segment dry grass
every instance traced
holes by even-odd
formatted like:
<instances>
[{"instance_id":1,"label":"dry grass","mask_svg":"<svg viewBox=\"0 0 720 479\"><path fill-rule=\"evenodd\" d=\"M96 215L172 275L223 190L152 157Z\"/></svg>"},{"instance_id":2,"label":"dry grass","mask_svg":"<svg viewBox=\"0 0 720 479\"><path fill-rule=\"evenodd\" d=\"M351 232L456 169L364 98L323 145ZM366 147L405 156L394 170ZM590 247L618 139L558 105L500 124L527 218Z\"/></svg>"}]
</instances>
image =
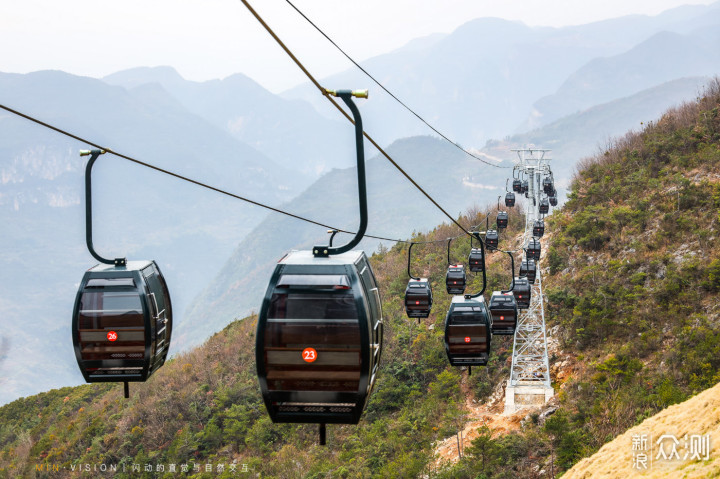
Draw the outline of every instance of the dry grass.
<instances>
[{"instance_id":1,"label":"dry grass","mask_svg":"<svg viewBox=\"0 0 720 479\"><path fill-rule=\"evenodd\" d=\"M672 406L632 428L601 448L596 454L579 462L562 477L565 479L636 478L695 478L720 476L720 397L720 383L683 403ZM709 460L682 460L686 452L684 436L710 434ZM648 470L633 469L633 456L632 441L633 435L648 434L648 453ZM659 447L656 443L661 436L671 434L681 442L676 447L681 460L666 460L661 456L658 460ZM664 451L669 455L671 438L662 442Z\"/></svg>"}]
</instances>

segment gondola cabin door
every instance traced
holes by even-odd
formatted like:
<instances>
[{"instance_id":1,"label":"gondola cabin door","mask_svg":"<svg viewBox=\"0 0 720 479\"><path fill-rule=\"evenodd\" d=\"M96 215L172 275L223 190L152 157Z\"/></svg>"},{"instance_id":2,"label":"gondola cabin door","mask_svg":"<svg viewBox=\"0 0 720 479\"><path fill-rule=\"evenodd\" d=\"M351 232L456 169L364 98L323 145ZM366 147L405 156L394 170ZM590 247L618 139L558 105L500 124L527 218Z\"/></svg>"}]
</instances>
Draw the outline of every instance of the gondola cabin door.
<instances>
[{"instance_id":1,"label":"gondola cabin door","mask_svg":"<svg viewBox=\"0 0 720 479\"><path fill-rule=\"evenodd\" d=\"M167 356L169 348L171 332L171 323L169 320L172 316L172 309L166 284L156 264L152 264L141 270L142 274L147 286L147 294L149 305L152 315L154 326L153 358L160 362L160 366L164 362Z\"/></svg>"}]
</instances>

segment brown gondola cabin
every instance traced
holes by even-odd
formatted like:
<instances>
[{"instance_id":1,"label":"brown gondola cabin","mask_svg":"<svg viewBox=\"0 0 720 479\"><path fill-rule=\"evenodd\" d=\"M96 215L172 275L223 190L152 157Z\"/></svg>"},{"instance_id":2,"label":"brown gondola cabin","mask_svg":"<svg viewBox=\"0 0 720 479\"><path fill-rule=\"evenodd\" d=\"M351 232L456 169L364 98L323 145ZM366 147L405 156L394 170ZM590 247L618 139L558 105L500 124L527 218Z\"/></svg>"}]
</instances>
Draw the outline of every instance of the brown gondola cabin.
<instances>
[{"instance_id":1,"label":"brown gondola cabin","mask_svg":"<svg viewBox=\"0 0 720 479\"><path fill-rule=\"evenodd\" d=\"M75 354L80 369L87 382L135 382L144 381L163 365L168 353L172 329L172 307L166 282L155 261L130 261L124 266L98 265L87 271L83 277L76 298L71 325Z\"/></svg>"}]
</instances>

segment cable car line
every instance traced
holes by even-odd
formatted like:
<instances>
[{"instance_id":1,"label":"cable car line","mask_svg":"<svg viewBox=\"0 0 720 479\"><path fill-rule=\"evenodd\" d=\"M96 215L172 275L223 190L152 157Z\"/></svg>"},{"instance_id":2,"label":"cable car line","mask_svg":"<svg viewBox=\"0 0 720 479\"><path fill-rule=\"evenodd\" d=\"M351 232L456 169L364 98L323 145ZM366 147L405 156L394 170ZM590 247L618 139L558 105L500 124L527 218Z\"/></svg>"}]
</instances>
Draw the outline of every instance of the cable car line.
<instances>
[{"instance_id":1,"label":"cable car line","mask_svg":"<svg viewBox=\"0 0 720 479\"><path fill-rule=\"evenodd\" d=\"M71 133L33 117L13 109L4 105L0 104L0 109L2 109L71 138L94 147L104 152L109 153L126 160L176 178L239 200L306 222L329 229L336 230L339 232L355 235L355 232L341 229L298 215L247 198L170 171L123 154ZM366 234L365 236L371 238L386 241L401 243L410 243L410 241Z\"/></svg>"},{"instance_id":2,"label":"cable car line","mask_svg":"<svg viewBox=\"0 0 720 479\"><path fill-rule=\"evenodd\" d=\"M291 213L276 208L224 190L173 172L123 154L73 134L28 115L22 113L4 105L0 104L0 108L69 137L124 159L140 165L196 185L251 204L307 222L330 229L337 229L331 226ZM377 239L392 241L399 241L391 239L378 237ZM352 233L348 231L338 229L338 231Z\"/></svg>"},{"instance_id":3,"label":"cable car line","mask_svg":"<svg viewBox=\"0 0 720 479\"><path fill-rule=\"evenodd\" d=\"M326 98L352 123L355 123L348 113L331 97L332 91L324 88L319 83L308 71L289 49L252 7L247 0L240 0L251 13L261 24L303 72L320 91L322 95ZM383 148L378 145L371 136L367 132L363 131L363 136L389 161L421 192L453 223L466 233L466 229L461 225L444 209L407 173L392 158Z\"/></svg>"},{"instance_id":4,"label":"cable car line","mask_svg":"<svg viewBox=\"0 0 720 479\"><path fill-rule=\"evenodd\" d=\"M76 140L126 160L176 178L219 193L251 204L278 213L321 227L343 233L355 235L355 232L338 228L292 213L259 202L207 184L123 154L55 126L2 104L0 104L0 108L23 118ZM399 243L405 243L428 244L447 241L448 238L429 241L416 241L406 240L366 234L363 236L374 239ZM466 232L451 239L455 239L472 232L463 230ZM475 229L477 225L470 228Z\"/></svg>"},{"instance_id":5,"label":"cable car line","mask_svg":"<svg viewBox=\"0 0 720 479\"><path fill-rule=\"evenodd\" d=\"M352 63L382 89L407 110L442 138L471 157L495 168L513 168L509 166L502 166L491 163L481 158L467 150L443 134L390 91L383 85L357 62L352 58L339 46L322 30L289 0L285 1L324 37Z\"/></svg>"}]
</instances>

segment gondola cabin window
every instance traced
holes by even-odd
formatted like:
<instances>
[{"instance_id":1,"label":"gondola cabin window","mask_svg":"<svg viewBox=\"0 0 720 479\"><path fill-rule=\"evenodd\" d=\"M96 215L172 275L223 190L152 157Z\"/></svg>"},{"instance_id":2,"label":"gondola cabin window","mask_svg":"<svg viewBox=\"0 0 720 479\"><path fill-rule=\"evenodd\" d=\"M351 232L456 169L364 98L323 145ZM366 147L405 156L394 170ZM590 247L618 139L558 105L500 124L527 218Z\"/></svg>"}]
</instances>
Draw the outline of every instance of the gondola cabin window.
<instances>
[{"instance_id":1,"label":"gondola cabin window","mask_svg":"<svg viewBox=\"0 0 720 479\"><path fill-rule=\"evenodd\" d=\"M268 389L278 391L295 390L300 397L303 391L357 391L361 375L360 330L356 305L349 278L344 275L283 275L278 282L278 288L333 288L333 292L299 292L276 293L272 295L268 314L265 344Z\"/></svg>"},{"instance_id":2,"label":"gondola cabin window","mask_svg":"<svg viewBox=\"0 0 720 479\"><path fill-rule=\"evenodd\" d=\"M144 315L140 296L135 289L135 281L131 278L89 279L85 292L81 294L79 313L79 327L78 332L80 345L81 359L86 360L143 359L145 350Z\"/></svg>"}]
</instances>

